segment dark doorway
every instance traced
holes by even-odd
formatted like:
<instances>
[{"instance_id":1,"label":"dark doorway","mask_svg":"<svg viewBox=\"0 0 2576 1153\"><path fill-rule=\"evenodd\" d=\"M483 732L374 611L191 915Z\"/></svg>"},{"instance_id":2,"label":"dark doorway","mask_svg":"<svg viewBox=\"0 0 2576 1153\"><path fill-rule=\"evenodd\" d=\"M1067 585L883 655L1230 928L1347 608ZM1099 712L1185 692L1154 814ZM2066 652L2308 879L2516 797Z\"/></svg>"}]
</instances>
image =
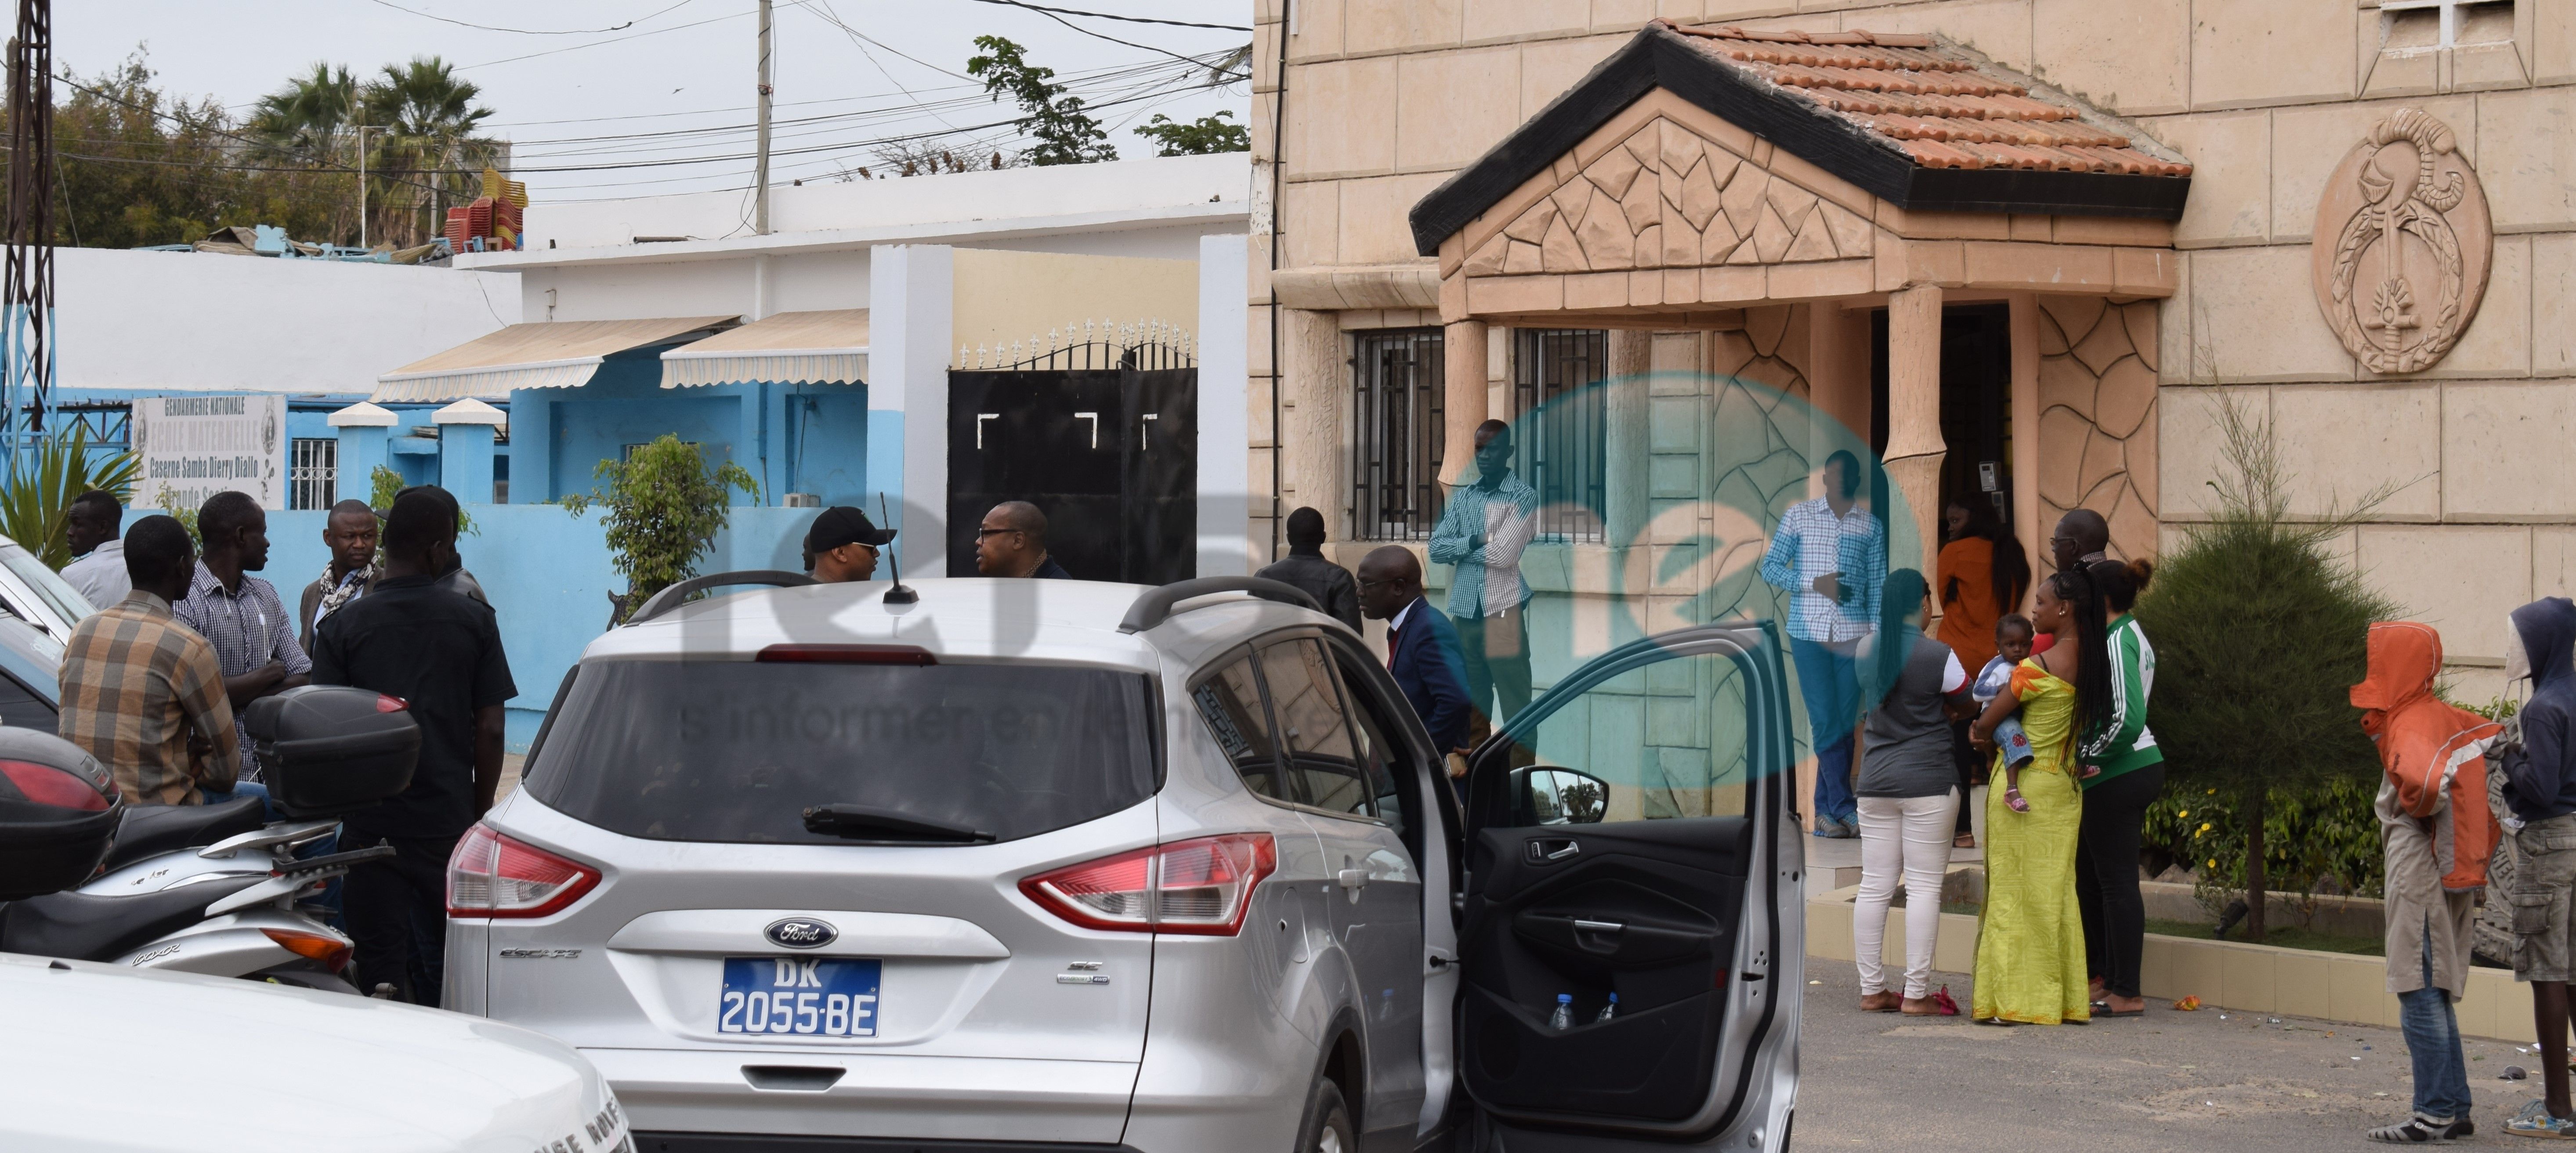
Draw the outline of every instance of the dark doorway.
<instances>
[{"instance_id":1,"label":"dark doorway","mask_svg":"<svg viewBox=\"0 0 2576 1153\"><path fill-rule=\"evenodd\" d=\"M949 372L948 575L975 576L976 528L992 506L1007 500L1029 500L1049 518L1048 549L1058 562L1078 579L1163 584L1195 575L1196 368L1105 367Z\"/></svg>"},{"instance_id":2,"label":"dark doorway","mask_svg":"<svg viewBox=\"0 0 2576 1153\"><path fill-rule=\"evenodd\" d=\"M1941 480L1941 508L1932 511L1947 540L1943 511L1955 499L1991 501L2004 525L2013 526L2010 407L2011 369L2008 307L2002 303L1946 306L1943 315L1940 423L1946 449ZM1888 440L1888 387L1889 333L1887 312L1879 310L1872 317L1872 450L1883 454Z\"/></svg>"}]
</instances>

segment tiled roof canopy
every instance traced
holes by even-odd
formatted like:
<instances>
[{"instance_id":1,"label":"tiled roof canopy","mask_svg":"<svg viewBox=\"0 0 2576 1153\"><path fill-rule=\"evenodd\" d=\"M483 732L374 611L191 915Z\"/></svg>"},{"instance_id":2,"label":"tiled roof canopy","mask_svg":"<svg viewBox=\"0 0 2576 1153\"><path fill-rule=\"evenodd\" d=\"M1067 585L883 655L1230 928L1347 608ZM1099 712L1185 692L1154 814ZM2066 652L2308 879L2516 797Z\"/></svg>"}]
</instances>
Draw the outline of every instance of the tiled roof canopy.
<instances>
[{"instance_id":1,"label":"tiled roof canopy","mask_svg":"<svg viewBox=\"0 0 2576 1153\"><path fill-rule=\"evenodd\" d=\"M2109 117L1934 36L1866 33L1755 32L1732 26L1682 28L1658 19L1538 115L1415 206L1411 217L1419 252L1434 255L1439 243L1646 92L1661 87L1896 205L1909 210L2002 212L2179 218L2192 165L2168 148L2130 134Z\"/></svg>"},{"instance_id":2,"label":"tiled roof canopy","mask_svg":"<svg viewBox=\"0 0 2576 1153\"><path fill-rule=\"evenodd\" d=\"M1919 165L1938 168L2004 168L2187 177L2192 165L2137 150L2128 136L2085 123L2082 109L2068 98L2034 97L2026 84L1982 70L1976 62L1940 47L1930 36L1845 33L1757 32L1724 26L1706 29L1677 29L1703 52L1730 61L1794 97L1898 142Z\"/></svg>"}]
</instances>

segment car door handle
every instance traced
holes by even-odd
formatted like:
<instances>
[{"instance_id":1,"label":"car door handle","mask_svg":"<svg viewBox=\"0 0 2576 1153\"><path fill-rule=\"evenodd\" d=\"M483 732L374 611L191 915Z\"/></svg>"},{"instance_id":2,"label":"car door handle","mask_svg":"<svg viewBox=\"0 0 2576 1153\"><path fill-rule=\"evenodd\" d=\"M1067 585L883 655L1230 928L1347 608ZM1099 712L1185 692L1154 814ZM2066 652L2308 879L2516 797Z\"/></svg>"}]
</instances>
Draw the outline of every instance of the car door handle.
<instances>
[{"instance_id":1,"label":"car door handle","mask_svg":"<svg viewBox=\"0 0 2576 1153\"><path fill-rule=\"evenodd\" d=\"M1580 851L1579 843L1572 839L1553 838L1533 840L1527 843L1527 855L1532 861L1543 863L1561 861L1577 855Z\"/></svg>"},{"instance_id":2,"label":"car door handle","mask_svg":"<svg viewBox=\"0 0 2576 1153\"><path fill-rule=\"evenodd\" d=\"M1617 933L1623 931L1625 927L1623 923L1581 919L1577 919L1572 922L1575 929L1582 932L1609 933Z\"/></svg>"},{"instance_id":3,"label":"car door handle","mask_svg":"<svg viewBox=\"0 0 2576 1153\"><path fill-rule=\"evenodd\" d=\"M1339 886L1346 890L1354 890L1364 888L1370 881L1365 869L1353 868L1346 868L1338 871L1336 875Z\"/></svg>"}]
</instances>

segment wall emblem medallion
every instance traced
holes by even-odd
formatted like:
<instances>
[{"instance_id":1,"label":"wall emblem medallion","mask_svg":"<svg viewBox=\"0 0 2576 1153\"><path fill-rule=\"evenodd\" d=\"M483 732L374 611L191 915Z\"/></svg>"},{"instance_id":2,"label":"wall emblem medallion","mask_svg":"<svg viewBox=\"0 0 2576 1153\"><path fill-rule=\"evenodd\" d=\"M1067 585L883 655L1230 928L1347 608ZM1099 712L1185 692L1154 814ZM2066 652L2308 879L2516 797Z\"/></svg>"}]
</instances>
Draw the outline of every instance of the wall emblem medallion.
<instances>
[{"instance_id":1,"label":"wall emblem medallion","mask_svg":"<svg viewBox=\"0 0 2576 1153\"><path fill-rule=\"evenodd\" d=\"M2456 138L2448 125L2420 110L2407 107L2380 121L2334 170L2321 197L2313 239L2312 277L2319 306L2344 345L2370 372L2408 373L2430 368L2449 352L2474 318L2486 287L2492 261L2493 233L2486 199L2469 159L2456 152Z\"/></svg>"}]
</instances>

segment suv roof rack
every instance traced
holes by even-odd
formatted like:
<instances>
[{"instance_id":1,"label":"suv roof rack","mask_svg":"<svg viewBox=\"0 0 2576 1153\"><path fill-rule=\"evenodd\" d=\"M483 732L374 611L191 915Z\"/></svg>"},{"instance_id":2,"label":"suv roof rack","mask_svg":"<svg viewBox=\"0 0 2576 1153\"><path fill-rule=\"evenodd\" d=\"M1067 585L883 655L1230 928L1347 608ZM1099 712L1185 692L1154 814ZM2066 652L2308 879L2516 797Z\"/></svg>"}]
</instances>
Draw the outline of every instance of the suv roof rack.
<instances>
[{"instance_id":1,"label":"suv roof rack","mask_svg":"<svg viewBox=\"0 0 2576 1153\"><path fill-rule=\"evenodd\" d=\"M1157 587L1140 596L1131 606L1118 628L1122 634L1131 634L1157 627L1174 615L1174 607L1182 601L1227 592L1243 592L1261 598L1321 612L1321 606L1305 592L1283 582L1248 576L1210 576L1175 582Z\"/></svg>"},{"instance_id":2,"label":"suv roof rack","mask_svg":"<svg viewBox=\"0 0 2576 1153\"><path fill-rule=\"evenodd\" d=\"M691 595L709 588L736 585L756 585L774 587L801 587L820 583L811 576L782 570L747 570L696 577L666 587L654 594L625 621L626 625L641 624L675 609Z\"/></svg>"}]
</instances>

